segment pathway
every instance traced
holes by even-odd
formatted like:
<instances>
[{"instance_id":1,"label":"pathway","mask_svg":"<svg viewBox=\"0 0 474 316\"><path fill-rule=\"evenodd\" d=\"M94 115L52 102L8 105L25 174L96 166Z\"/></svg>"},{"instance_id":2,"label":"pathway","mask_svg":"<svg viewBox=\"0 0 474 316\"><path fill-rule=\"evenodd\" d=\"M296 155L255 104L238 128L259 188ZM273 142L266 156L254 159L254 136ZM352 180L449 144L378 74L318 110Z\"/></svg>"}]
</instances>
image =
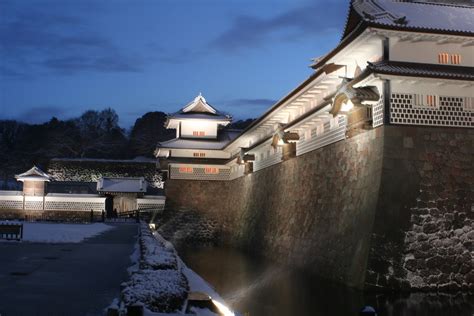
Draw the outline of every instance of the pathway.
<instances>
[{"instance_id":1,"label":"pathway","mask_svg":"<svg viewBox=\"0 0 474 316\"><path fill-rule=\"evenodd\" d=\"M71 244L0 243L0 316L41 315L81 315L102 315L103 311L120 292L120 283L128 279L126 268L131 265L130 259L136 239L137 231L137 224L112 224L115 228L81 243Z\"/></svg>"}]
</instances>

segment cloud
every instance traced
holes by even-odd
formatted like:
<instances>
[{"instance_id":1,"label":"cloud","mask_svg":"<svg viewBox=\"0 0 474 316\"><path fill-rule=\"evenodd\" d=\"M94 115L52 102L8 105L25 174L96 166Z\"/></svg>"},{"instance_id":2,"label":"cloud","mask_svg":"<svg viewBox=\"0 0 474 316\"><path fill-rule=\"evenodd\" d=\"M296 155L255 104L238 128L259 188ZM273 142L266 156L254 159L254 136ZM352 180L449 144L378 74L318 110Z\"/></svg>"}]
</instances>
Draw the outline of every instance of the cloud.
<instances>
[{"instance_id":1,"label":"cloud","mask_svg":"<svg viewBox=\"0 0 474 316\"><path fill-rule=\"evenodd\" d=\"M84 19L91 14L81 5L75 6L75 2L67 2L66 6L59 7L57 3L50 8L46 4L31 6L12 5L13 2L6 1L0 7L4 13L0 22L0 58L3 64L0 68L0 75L7 77L19 77L23 74L57 72L65 74L72 74L80 72L133 72L142 71L145 60L139 56L133 56L121 50L108 39L104 37Z\"/></svg>"},{"instance_id":2,"label":"cloud","mask_svg":"<svg viewBox=\"0 0 474 316\"><path fill-rule=\"evenodd\" d=\"M212 46L223 51L230 52L262 46L272 41L292 41L325 33L336 28L342 28L347 8L347 1L337 1L316 2L303 6L275 16L271 18L263 18L247 15L238 16L233 22L230 28L225 31L212 41Z\"/></svg>"},{"instance_id":3,"label":"cloud","mask_svg":"<svg viewBox=\"0 0 474 316\"><path fill-rule=\"evenodd\" d=\"M17 116L17 120L29 123L42 123L48 121L53 117L59 117L64 116L65 112L64 108L55 106L41 106L37 107L33 107L26 110Z\"/></svg>"},{"instance_id":4,"label":"cloud","mask_svg":"<svg viewBox=\"0 0 474 316\"><path fill-rule=\"evenodd\" d=\"M68 56L66 57L45 60L42 64L46 67L59 73L66 74L70 74L82 71L97 71L106 73L109 72L140 72L142 69L139 61L130 61L121 57L106 56L98 57L87 57L87 58L80 56Z\"/></svg>"},{"instance_id":5,"label":"cloud","mask_svg":"<svg viewBox=\"0 0 474 316\"><path fill-rule=\"evenodd\" d=\"M237 106L242 107L263 107L265 108L270 106L276 103L278 101L277 100L262 98L250 99L252 98L241 98L243 99L238 99L230 100L226 102L224 102L224 105L228 106L237 107Z\"/></svg>"}]
</instances>

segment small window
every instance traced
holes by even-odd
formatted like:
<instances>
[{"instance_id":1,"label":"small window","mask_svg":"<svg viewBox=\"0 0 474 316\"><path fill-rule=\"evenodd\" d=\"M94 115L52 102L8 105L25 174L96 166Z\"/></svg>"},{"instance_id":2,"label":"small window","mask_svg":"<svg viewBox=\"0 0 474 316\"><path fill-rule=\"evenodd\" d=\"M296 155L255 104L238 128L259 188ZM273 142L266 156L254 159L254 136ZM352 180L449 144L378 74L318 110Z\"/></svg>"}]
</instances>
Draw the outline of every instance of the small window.
<instances>
[{"instance_id":1,"label":"small window","mask_svg":"<svg viewBox=\"0 0 474 316\"><path fill-rule=\"evenodd\" d=\"M451 57L451 64L453 64L457 65L461 64L461 55L459 54L452 54Z\"/></svg>"},{"instance_id":2,"label":"small window","mask_svg":"<svg viewBox=\"0 0 474 316\"><path fill-rule=\"evenodd\" d=\"M191 167L180 167L179 169L179 173L193 173L193 168Z\"/></svg>"},{"instance_id":3,"label":"small window","mask_svg":"<svg viewBox=\"0 0 474 316\"><path fill-rule=\"evenodd\" d=\"M431 107L435 107L437 106L436 97L435 95L426 95L426 105Z\"/></svg>"},{"instance_id":4,"label":"small window","mask_svg":"<svg viewBox=\"0 0 474 316\"><path fill-rule=\"evenodd\" d=\"M214 167L205 167L205 174L217 174L219 173L219 169Z\"/></svg>"},{"instance_id":5,"label":"small window","mask_svg":"<svg viewBox=\"0 0 474 316\"><path fill-rule=\"evenodd\" d=\"M449 54L447 53L439 53L438 56L438 62L441 64L448 64L449 62Z\"/></svg>"}]
</instances>

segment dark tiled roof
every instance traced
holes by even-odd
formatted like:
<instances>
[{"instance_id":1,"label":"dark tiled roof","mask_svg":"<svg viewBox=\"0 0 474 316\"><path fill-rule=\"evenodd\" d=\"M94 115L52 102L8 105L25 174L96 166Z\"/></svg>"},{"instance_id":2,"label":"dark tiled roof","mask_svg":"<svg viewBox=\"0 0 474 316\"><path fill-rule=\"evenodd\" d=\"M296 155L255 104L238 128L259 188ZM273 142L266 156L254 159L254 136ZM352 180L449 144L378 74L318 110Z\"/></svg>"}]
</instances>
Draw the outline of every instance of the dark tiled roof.
<instances>
[{"instance_id":1,"label":"dark tiled roof","mask_svg":"<svg viewBox=\"0 0 474 316\"><path fill-rule=\"evenodd\" d=\"M379 26L387 28L414 31L428 31L444 33L465 34L474 34L474 7L470 5L438 3L429 3L417 1L383 0L352 0L343 35L343 39L361 22L366 23L368 25Z\"/></svg>"},{"instance_id":2,"label":"dark tiled roof","mask_svg":"<svg viewBox=\"0 0 474 316\"><path fill-rule=\"evenodd\" d=\"M372 63L368 63L368 68L370 71L382 74L388 74L409 76L453 79L464 80L474 80L474 67L469 67L455 66L431 64L414 63L390 61L381 61L383 62Z\"/></svg>"}]
</instances>

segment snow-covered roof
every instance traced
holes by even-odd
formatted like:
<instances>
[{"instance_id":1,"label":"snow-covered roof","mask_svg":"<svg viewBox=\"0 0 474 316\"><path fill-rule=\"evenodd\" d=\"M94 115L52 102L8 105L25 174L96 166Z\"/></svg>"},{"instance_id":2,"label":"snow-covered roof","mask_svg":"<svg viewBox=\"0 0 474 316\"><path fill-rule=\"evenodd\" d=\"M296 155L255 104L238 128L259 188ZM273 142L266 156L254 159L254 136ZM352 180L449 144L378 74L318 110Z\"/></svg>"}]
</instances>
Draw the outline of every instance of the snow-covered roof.
<instances>
[{"instance_id":1,"label":"snow-covered roof","mask_svg":"<svg viewBox=\"0 0 474 316\"><path fill-rule=\"evenodd\" d=\"M33 166L32 168L25 172L21 174L15 176L15 178L19 181L50 181L51 177L46 173L42 170L36 166Z\"/></svg>"},{"instance_id":2,"label":"snow-covered roof","mask_svg":"<svg viewBox=\"0 0 474 316\"><path fill-rule=\"evenodd\" d=\"M213 108L210 104L208 104L206 100L202 95L201 92L194 100L187 105L181 110L183 113L192 112L198 112L216 114L217 110Z\"/></svg>"},{"instance_id":3,"label":"snow-covered roof","mask_svg":"<svg viewBox=\"0 0 474 316\"><path fill-rule=\"evenodd\" d=\"M200 93L194 100L189 103L179 111L169 115L165 124L166 128L175 128L171 125L174 125L173 121L176 122L175 120L192 119L201 119L222 121L229 122L232 120L231 116L219 111L209 104L203 96Z\"/></svg>"},{"instance_id":4,"label":"snow-covered roof","mask_svg":"<svg viewBox=\"0 0 474 316\"><path fill-rule=\"evenodd\" d=\"M218 137L216 140L212 139L193 139L177 138L167 141L158 143L158 148L190 149L216 150L224 148L228 143L240 135L242 131L240 130L223 130L218 133Z\"/></svg>"},{"instance_id":5,"label":"snow-covered roof","mask_svg":"<svg viewBox=\"0 0 474 316\"><path fill-rule=\"evenodd\" d=\"M415 31L430 31L446 33L459 33L474 34L474 7L457 3L439 3L415 1L387 0L352 0L343 35L344 38L357 27L360 22L366 23L368 25Z\"/></svg>"},{"instance_id":6,"label":"snow-covered roof","mask_svg":"<svg viewBox=\"0 0 474 316\"><path fill-rule=\"evenodd\" d=\"M97 183L97 191L102 192L132 193L145 193L147 189L147 183L143 177L137 178L123 178L101 177Z\"/></svg>"}]
</instances>

